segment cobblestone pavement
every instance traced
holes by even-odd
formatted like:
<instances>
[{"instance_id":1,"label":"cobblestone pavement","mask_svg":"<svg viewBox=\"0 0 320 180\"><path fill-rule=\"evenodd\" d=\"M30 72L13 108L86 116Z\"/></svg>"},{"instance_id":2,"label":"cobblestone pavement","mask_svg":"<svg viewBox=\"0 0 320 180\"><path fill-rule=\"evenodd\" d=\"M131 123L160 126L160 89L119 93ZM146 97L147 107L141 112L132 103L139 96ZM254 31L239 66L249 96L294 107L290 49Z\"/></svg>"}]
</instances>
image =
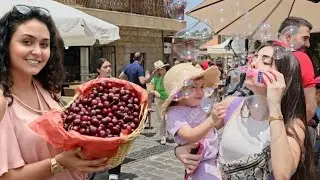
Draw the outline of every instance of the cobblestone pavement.
<instances>
[{"instance_id":1,"label":"cobblestone pavement","mask_svg":"<svg viewBox=\"0 0 320 180\"><path fill-rule=\"evenodd\" d=\"M151 116L151 124L154 129L145 129L143 133L138 137L134 143L133 147L129 154L125 160L122 166L120 178L122 180L179 180L183 179L184 171L183 165L178 161L174 155L173 150L176 145L172 142L168 143L165 145L160 145L159 127L158 118L155 112ZM108 180L108 172L102 173L95 176L94 180ZM155 107L152 108L155 109Z\"/></svg>"}]
</instances>

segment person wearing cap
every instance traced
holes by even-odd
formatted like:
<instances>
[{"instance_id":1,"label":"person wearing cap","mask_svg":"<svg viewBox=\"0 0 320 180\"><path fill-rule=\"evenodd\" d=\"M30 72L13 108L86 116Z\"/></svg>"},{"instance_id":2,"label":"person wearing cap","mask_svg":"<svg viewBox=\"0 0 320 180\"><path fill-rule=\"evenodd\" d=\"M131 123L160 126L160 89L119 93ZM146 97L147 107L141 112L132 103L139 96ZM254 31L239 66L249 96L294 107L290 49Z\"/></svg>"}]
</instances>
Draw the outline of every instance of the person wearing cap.
<instances>
[{"instance_id":1,"label":"person wearing cap","mask_svg":"<svg viewBox=\"0 0 320 180\"><path fill-rule=\"evenodd\" d=\"M203 157L196 171L191 174L186 169L186 180L190 175L193 180L218 180L222 178L219 170L216 165L216 159L218 151L218 136L217 132L214 128L216 119L222 118L223 114L222 115L223 110L221 110L222 106L218 104L215 106L214 111L219 113L212 113L209 117L207 113L201 106L201 102L204 96L204 88L218 86L220 73L217 67L211 67L204 71L201 67L196 67L189 63L183 63L172 67L165 76L163 81L164 87L169 94L169 95L162 106L162 116L165 116L168 132L173 136L176 143L181 144L195 143L201 141L199 145L200 151L203 152Z\"/></svg>"},{"instance_id":2,"label":"person wearing cap","mask_svg":"<svg viewBox=\"0 0 320 180\"><path fill-rule=\"evenodd\" d=\"M159 60L154 63L154 69L153 74L155 74L155 75L152 79L150 85L150 91L155 97L156 111L158 114L160 121L160 134L161 138L160 143L163 145L167 144L166 143L166 127L165 122L162 117L161 119L160 113L161 111L161 107L164 102L168 97L168 93L166 91L163 86L163 79L167 71L167 69L166 69L169 65L170 64L165 64L160 60Z\"/></svg>"}]
</instances>

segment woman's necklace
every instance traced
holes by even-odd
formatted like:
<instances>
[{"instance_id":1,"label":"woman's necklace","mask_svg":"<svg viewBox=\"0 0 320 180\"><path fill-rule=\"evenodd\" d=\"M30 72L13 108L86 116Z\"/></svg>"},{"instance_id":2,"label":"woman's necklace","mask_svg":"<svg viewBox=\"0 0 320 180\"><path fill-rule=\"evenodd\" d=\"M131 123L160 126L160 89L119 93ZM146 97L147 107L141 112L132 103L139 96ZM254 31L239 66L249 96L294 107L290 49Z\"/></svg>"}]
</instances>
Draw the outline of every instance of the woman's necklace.
<instances>
[{"instance_id":1,"label":"woman's necklace","mask_svg":"<svg viewBox=\"0 0 320 180\"><path fill-rule=\"evenodd\" d=\"M12 95L15 99L16 100L24 106L37 113L41 114L45 113L44 112L40 98L40 96L37 88L33 82L32 82L36 92L38 102L40 106L40 110L35 109L31 107L22 101L19 97L12 93Z\"/></svg>"}]
</instances>

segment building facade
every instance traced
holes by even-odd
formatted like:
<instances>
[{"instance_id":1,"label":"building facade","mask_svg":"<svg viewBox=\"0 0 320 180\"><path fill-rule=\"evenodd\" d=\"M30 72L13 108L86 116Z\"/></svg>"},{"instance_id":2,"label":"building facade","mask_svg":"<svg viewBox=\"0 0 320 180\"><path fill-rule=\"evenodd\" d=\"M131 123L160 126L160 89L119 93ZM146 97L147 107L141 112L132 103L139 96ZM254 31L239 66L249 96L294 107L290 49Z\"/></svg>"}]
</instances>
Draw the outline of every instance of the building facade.
<instances>
[{"instance_id":1,"label":"building facade","mask_svg":"<svg viewBox=\"0 0 320 180\"><path fill-rule=\"evenodd\" d=\"M67 67L67 72L69 68L74 72L78 70L80 74L76 77L82 81L88 79L90 75L95 73L95 62L98 58L103 57L109 59L113 65L113 75L118 76L121 71L129 62L135 52L140 51L144 56L144 69L151 71L153 68L153 63L158 60L162 60L171 63L171 57L165 49L168 43L171 43L171 38L176 32L185 28L186 26L186 22L170 18L170 14L167 10L167 6L165 0L55 0L61 3L74 7L88 14L96 17L100 19L116 25L120 27L120 37L121 39L106 45L101 45L97 44L91 47L69 47L67 51L73 51L78 48L80 57L78 64L79 68L73 67ZM75 73L67 73L71 74L75 77Z\"/></svg>"}]
</instances>

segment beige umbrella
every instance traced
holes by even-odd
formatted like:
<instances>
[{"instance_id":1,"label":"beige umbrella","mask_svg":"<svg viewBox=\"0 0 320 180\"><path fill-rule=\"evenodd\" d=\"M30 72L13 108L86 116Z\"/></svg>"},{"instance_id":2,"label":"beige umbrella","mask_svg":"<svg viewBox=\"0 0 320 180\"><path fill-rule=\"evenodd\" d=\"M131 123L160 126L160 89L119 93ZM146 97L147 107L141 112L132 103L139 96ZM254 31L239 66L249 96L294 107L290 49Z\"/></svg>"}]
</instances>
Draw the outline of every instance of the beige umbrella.
<instances>
[{"instance_id":1,"label":"beige umbrella","mask_svg":"<svg viewBox=\"0 0 320 180\"><path fill-rule=\"evenodd\" d=\"M215 32L221 35L240 36L246 37L250 39L276 39L279 26L284 19L290 16L302 17L312 23L313 27L312 32L320 32L320 3L315 3L308 0L206 0L196 7L190 10L187 14L208 24L213 30Z\"/></svg>"}]
</instances>

